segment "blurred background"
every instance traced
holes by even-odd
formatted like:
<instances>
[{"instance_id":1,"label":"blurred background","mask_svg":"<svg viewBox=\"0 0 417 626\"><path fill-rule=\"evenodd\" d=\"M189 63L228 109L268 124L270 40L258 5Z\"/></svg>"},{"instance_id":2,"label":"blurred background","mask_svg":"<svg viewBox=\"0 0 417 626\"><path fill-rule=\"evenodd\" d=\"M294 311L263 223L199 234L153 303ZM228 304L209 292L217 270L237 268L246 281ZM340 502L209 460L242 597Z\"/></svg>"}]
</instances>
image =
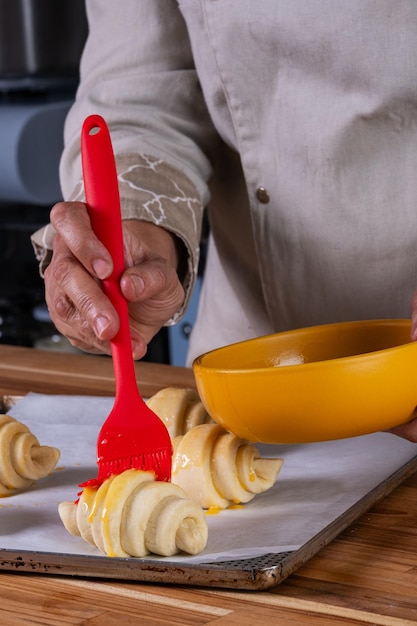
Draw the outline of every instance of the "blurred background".
<instances>
[{"instance_id":1,"label":"blurred background","mask_svg":"<svg viewBox=\"0 0 417 626\"><path fill-rule=\"evenodd\" d=\"M63 145L63 127L66 114L74 98L78 82L78 67L87 32L87 24L84 0L0 0L0 306L0 343L27 346L43 349L72 351L70 344L56 332L44 303L44 290L30 241L31 233L49 221L49 212L52 205L61 199L58 172L59 160ZM191 303L183 320L175 327L163 329L150 344L145 360L184 366L189 334L195 317L200 287L200 277Z\"/></svg>"}]
</instances>

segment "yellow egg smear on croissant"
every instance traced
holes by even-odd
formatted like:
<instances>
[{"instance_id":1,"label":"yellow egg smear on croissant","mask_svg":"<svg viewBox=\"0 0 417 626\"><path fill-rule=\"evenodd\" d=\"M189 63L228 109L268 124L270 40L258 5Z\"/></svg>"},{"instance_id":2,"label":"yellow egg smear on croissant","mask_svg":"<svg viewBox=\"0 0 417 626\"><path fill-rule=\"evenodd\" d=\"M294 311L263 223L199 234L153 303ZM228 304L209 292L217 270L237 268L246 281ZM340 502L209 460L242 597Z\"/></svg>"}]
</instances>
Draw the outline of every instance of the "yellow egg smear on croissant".
<instances>
[{"instance_id":1,"label":"yellow egg smear on croissant","mask_svg":"<svg viewBox=\"0 0 417 626\"><path fill-rule=\"evenodd\" d=\"M95 546L103 553L111 557L143 557L150 554L169 556L182 552L190 554L197 554L205 548L208 536L208 530L204 512L199 504L189 499L181 487L168 482L156 481L153 473L134 469L130 469L120 474L109 477L98 489L87 487L82 492L78 503L62 502L58 509L63 524L71 534L80 536L89 543Z\"/></svg>"},{"instance_id":2,"label":"yellow egg smear on croissant","mask_svg":"<svg viewBox=\"0 0 417 626\"><path fill-rule=\"evenodd\" d=\"M238 508L243 503L247 503L258 494L270 489L275 482L283 464L283 458L262 458L257 448L252 444L234 435L215 423L205 409L195 389L167 387L159 391L147 401L148 406L155 412L166 425L173 443L174 450L171 481L183 488L189 498L199 503L206 510L207 514L212 515L224 509Z\"/></svg>"},{"instance_id":3,"label":"yellow egg smear on croissant","mask_svg":"<svg viewBox=\"0 0 417 626\"><path fill-rule=\"evenodd\" d=\"M174 448L171 482L156 481L153 473L133 469L110 477L99 488L85 487L77 504L63 501L59 506L59 514L65 527L71 534L80 536L108 556L123 557L141 557L151 554L170 556L178 553L199 554L207 545L208 531L206 517L228 509L239 508L274 485L284 460L277 458L262 458L256 446L239 438L213 422L194 390L168 387L146 401L168 428Z\"/></svg>"},{"instance_id":4,"label":"yellow egg smear on croissant","mask_svg":"<svg viewBox=\"0 0 417 626\"><path fill-rule=\"evenodd\" d=\"M238 437L215 424L201 424L193 428L184 435L176 437L173 442L174 451L172 473L172 482L182 487L189 497L198 503L211 514L215 511L249 502L258 494L264 492L272 487L276 480L284 461L279 458L262 458L256 446Z\"/></svg>"}]
</instances>

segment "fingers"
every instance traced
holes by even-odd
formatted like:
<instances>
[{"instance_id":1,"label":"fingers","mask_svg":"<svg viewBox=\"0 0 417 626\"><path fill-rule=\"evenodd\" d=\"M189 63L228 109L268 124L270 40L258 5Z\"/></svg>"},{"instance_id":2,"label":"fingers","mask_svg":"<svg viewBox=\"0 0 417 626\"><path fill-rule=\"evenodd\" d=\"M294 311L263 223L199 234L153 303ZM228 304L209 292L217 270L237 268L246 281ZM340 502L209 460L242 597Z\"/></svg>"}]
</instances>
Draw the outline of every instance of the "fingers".
<instances>
[{"instance_id":1,"label":"fingers","mask_svg":"<svg viewBox=\"0 0 417 626\"><path fill-rule=\"evenodd\" d=\"M99 351L110 352L109 340L116 334L119 326L117 314L103 292L98 282L88 273L80 262L76 259L60 236L56 235L54 242L54 249L52 262L45 272L45 297L52 320L59 332L68 337L72 344L87 351Z\"/></svg>"},{"instance_id":2,"label":"fingers","mask_svg":"<svg viewBox=\"0 0 417 626\"><path fill-rule=\"evenodd\" d=\"M111 273L113 265L111 256L92 231L88 214L84 204L76 202L69 203L65 202L59 202L52 209L50 215L51 222L54 228L75 258L81 263L88 272L99 279L107 278Z\"/></svg>"},{"instance_id":3,"label":"fingers","mask_svg":"<svg viewBox=\"0 0 417 626\"><path fill-rule=\"evenodd\" d=\"M153 224L137 220L126 220L124 224L125 255L127 268L121 280L121 291L129 303L132 340L137 341L142 337L147 344L160 329L174 314L182 305L184 298L184 290L177 273L179 253L178 241L176 237L164 229Z\"/></svg>"},{"instance_id":4,"label":"fingers","mask_svg":"<svg viewBox=\"0 0 417 626\"><path fill-rule=\"evenodd\" d=\"M124 296L129 302L142 302L151 301L150 306L160 307L166 309L165 316L170 317L181 306L184 296L184 291L176 273L174 269L167 266L164 260L159 258L147 261L139 265L136 265L131 268L127 268L121 280L121 289Z\"/></svg>"},{"instance_id":5,"label":"fingers","mask_svg":"<svg viewBox=\"0 0 417 626\"><path fill-rule=\"evenodd\" d=\"M406 423L396 427L389 430L389 432L409 441L413 443L417 443L417 417Z\"/></svg>"},{"instance_id":6,"label":"fingers","mask_svg":"<svg viewBox=\"0 0 417 626\"><path fill-rule=\"evenodd\" d=\"M154 259L127 269L121 280L121 289L124 296L130 303L131 329L132 338L135 342L141 336L147 344L159 330L175 313L182 305L184 298L184 289L174 269L168 267L162 259Z\"/></svg>"},{"instance_id":7,"label":"fingers","mask_svg":"<svg viewBox=\"0 0 417 626\"><path fill-rule=\"evenodd\" d=\"M413 341L417 340L417 290L416 290L413 295L412 301L411 306L412 304L411 319L412 326L411 329L411 337Z\"/></svg>"},{"instance_id":8,"label":"fingers","mask_svg":"<svg viewBox=\"0 0 417 626\"><path fill-rule=\"evenodd\" d=\"M45 272L45 296L52 320L59 331L75 346L85 351L110 353L110 340L118 333L119 319L116 311L102 290L100 280L108 277L112 270L111 256L92 231L85 204L68 202L55 205L51 212L51 222L56 232L51 263ZM123 295L128 300L133 354L134 358L140 358L145 355L148 343L181 306L184 298L184 291L177 274L179 244L176 237L158 226L138 220L128 220L123 223L126 268L120 283Z\"/></svg>"},{"instance_id":9,"label":"fingers","mask_svg":"<svg viewBox=\"0 0 417 626\"><path fill-rule=\"evenodd\" d=\"M74 346L89 352L111 354L110 340L118 333L119 319L116 311L102 290L99 280L109 276L113 268L111 256L92 231L87 211L83 203L56 203L51 212L51 222L57 234L54 239L52 262L45 272L45 297L52 320L59 332L66 336ZM146 353L146 341L138 334L135 339L134 351L138 359Z\"/></svg>"}]
</instances>

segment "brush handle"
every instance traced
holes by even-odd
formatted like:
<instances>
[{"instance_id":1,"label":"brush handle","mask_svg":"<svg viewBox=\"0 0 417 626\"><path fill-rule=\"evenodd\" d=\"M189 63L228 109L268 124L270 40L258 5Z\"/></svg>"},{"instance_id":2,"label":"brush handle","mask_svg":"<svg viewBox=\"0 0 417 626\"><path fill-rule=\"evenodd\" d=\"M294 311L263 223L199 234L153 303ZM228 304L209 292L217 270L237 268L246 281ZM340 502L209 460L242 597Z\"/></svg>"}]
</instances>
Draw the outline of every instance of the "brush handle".
<instances>
[{"instance_id":1,"label":"brush handle","mask_svg":"<svg viewBox=\"0 0 417 626\"><path fill-rule=\"evenodd\" d=\"M128 304L120 290L120 279L125 267L120 201L117 174L110 134L106 123L100 115L90 115L84 122L81 135L81 153L86 202L93 231L109 252L113 260L113 270L111 275L102 282L102 288L118 313L120 324L119 331L111 342L112 353L116 384L116 397L126 388L137 387L131 344L131 338L129 322Z\"/></svg>"}]
</instances>

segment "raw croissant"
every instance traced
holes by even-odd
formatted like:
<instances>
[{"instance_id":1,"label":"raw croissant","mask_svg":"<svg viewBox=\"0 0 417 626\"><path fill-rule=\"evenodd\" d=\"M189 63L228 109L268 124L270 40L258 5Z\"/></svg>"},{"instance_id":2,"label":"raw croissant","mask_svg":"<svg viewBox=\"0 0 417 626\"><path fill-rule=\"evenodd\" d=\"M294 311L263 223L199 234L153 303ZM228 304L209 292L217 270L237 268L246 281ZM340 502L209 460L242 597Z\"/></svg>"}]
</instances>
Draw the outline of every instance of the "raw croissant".
<instances>
[{"instance_id":1,"label":"raw croissant","mask_svg":"<svg viewBox=\"0 0 417 626\"><path fill-rule=\"evenodd\" d=\"M213 423L213 421L205 409L196 391L190 388L183 389L171 387L167 387L159 391L147 400L148 405L160 418L165 424L172 440L176 437L184 434L197 425L205 423Z\"/></svg>"},{"instance_id":2,"label":"raw croissant","mask_svg":"<svg viewBox=\"0 0 417 626\"><path fill-rule=\"evenodd\" d=\"M173 442L174 451L171 481L182 487L189 498L198 503L204 508L226 508L234 503L248 502L258 494L267 490L274 484L283 463L283 459L260 458L259 452L255 446L224 430L221 426L214 424L202 424L193 428L183 436L176 437Z\"/></svg>"},{"instance_id":3,"label":"raw croissant","mask_svg":"<svg viewBox=\"0 0 417 626\"><path fill-rule=\"evenodd\" d=\"M203 510L198 504L190 500L179 486L167 482L155 481L153 473L132 469L109 478L97 489L85 487L77 504L70 502L62 502L58 509L63 524L71 534L80 536L108 556L125 557L131 556L142 557L152 553L164 556L171 556L180 551L195 554L202 551L206 545L208 534L207 524Z\"/></svg>"},{"instance_id":4,"label":"raw croissant","mask_svg":"<svg viewBox=\"0 0 417 626\"><path fill-rule=\"evenodd\" d=\"M41 446L38 440L25 424L8 415L0 415L0 497L9 496L30 486L33 482L50 474L56 465L60 456L60 451L56 448L48 446Z\"/></svg>"}]
</instances>

